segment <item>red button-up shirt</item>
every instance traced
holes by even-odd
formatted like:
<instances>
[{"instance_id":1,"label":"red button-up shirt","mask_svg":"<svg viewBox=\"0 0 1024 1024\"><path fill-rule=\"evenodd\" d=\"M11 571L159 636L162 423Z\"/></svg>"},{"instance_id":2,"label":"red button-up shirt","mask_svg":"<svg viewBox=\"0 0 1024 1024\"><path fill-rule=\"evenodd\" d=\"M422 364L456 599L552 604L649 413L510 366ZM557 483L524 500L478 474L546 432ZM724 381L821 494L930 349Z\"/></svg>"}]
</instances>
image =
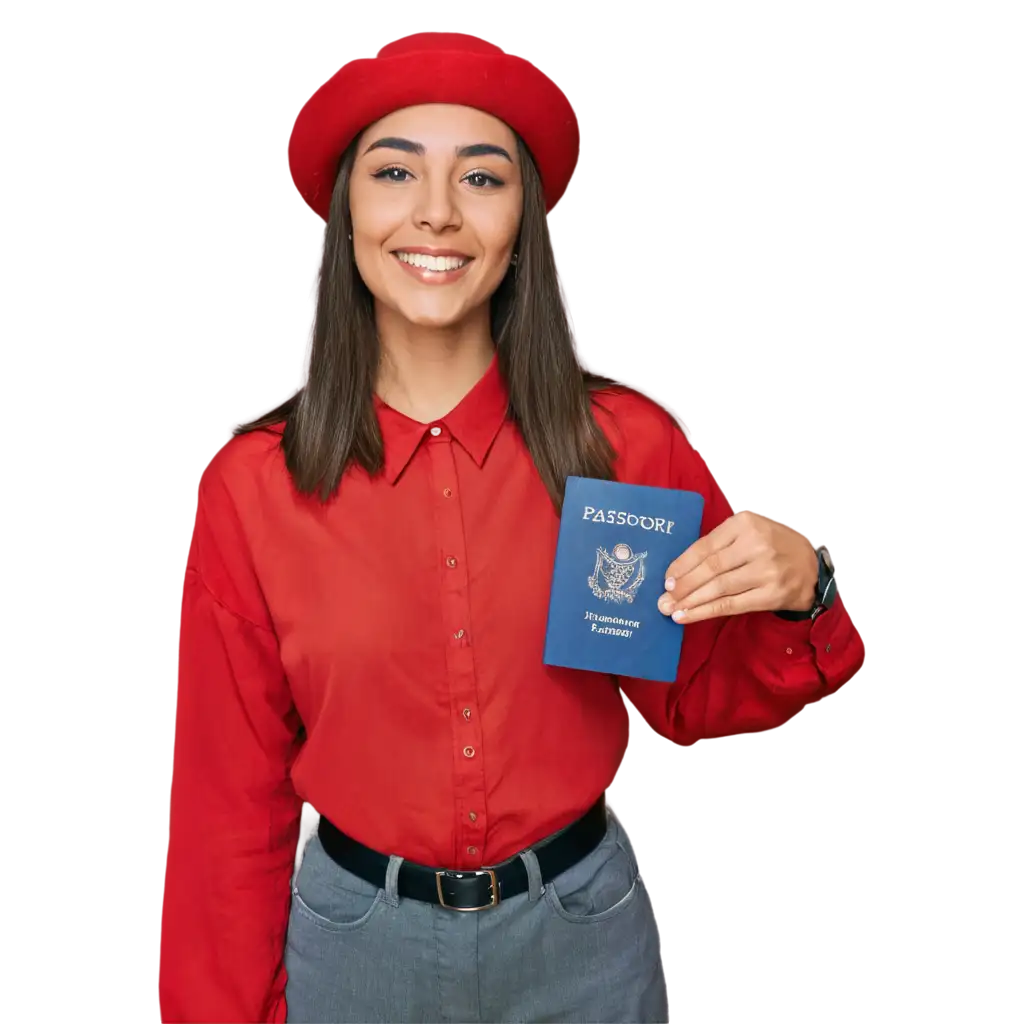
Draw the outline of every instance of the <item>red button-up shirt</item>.
<instances>
[{"instance_id":1,"label":"red button-up shirt","mask_svg":"<svg viewBox=\"0 0 1024 1024\"><path fill-rule=\"evenodd\" d=\"M419 423L375 399L387 458L383 474L374 478L352 465L327 504L294 490L279 447L281 426L231 438L204 469L184 583L169 841L163 909L160 990L163 1020L285 1021L283 950L303 800L366 845L432 866L474 869L501 861L579 816L613 780L628 742L627 696L655 731L677 743L775 727L849 680L863 662L864 648L840 598L813 623L785 621L766 611L686 625L677 678L669 684L543 665L542 652L559 519L516 427L506 416L507 392L496 359L454 410L432 424ZM626 482L700 491L705 498L704 534L733 513L703 461L661 406L631 390L596 392L594 414L618 453L616 478Z\"/></svg>"}]
</instances>

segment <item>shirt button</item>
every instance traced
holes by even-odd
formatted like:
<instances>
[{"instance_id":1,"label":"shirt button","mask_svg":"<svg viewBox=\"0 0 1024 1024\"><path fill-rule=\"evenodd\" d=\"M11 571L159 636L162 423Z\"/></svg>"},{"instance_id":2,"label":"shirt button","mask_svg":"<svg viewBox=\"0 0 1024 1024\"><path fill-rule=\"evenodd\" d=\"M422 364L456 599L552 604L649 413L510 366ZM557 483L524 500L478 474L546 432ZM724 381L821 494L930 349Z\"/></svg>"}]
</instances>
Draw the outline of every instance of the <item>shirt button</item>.
<instances>
[{"instance_id":1,"label":"shirt button","mask_svg":"<svg viewBox=\"0 0 1024 1024\"><path fill-rule=\"evenodd\" d=\"M454 634L455 639L461 639L465 633L464 629L458 629Z\"/></svg>"},{"instance_id":2,"label":"shirt button","mask_svg":"<svg viewBox=\"0 0 1024 1024\"><path fill-rule=\"evenodd\" d=\"M466 746L463 750L464 755L468 758L472 758L475 754L475 749L471 746Z\"/></svg>"},{"instance_id":3,"label":"shirt button","mask_svg":"<svg viewBox=\"0 0 1024 1024\"><path fill-rule=\"evenodd\" d=\"M431 435L435 436L439 436L442 432L440 427L436 426L430 428Z\"/></svg>"},{"instance_id":4,"label":"shirt button","mask_svg":"<svg viewBox=\"0 0 1024 1024\"><path fill-rule=\"evenodd\" d=\"M475 811L470 811L468 815L470 821L475 822L477 819L477 815Z\"/></svg>"},{"instance_id":5,"label":"shirt button","mask_svg":"<svg viewBox=\"0 0 1024 1024\"><path fill-rule=\"evenodd\" d=\"M453 556L448 556L446 559L446 563L448 567L453 568L457 565L457 559Z\"/></svg>"},{"instance_id":6,"label":"shirt button","mask_svg":"<svg viewBox=\"0 0 1024 1024\"><path fill-rule=\"evenodd\" d=\"M786 653L788 654L792 654L792 648L788 647L786 649Z\"/></svg>"},{"instance_id":7,"label":"shirt button","mask_svg":"<svg viewBox=\"0 0 1024 1024\"><path fill-rule=\"evenodd\" d=\"M826 645L826 653L829 653L831 649L831 645L830 643Z\"/></svg>"},{"instance_id":8,"label":"shirt button","mask_svg":"<svg viewBox=\"0 0 1024 1024\"><path fill-rule=\"evenodd\" d=\"M452 496L452 490L446 487L443 491L444 497L449 498Z\"/></svg>"},{"instance_id":9,"label":"shirt button","mask_svg":"<svg viewBox=\"0 0 1024 1024\"><path fill-rule=\"evenodd\" d=\"M467 853L472 856L475 856L478 852L477 847L472 845L467 848Z\"/></svg>"},{"instance_id":10,"label":"shirt button","mask_svg":"<svg viewBox=\"0 0 1024 1024\"><path fill-rule=\"evenodd\" d=\"M468 708L464 708L463 713L465 720L469 720L471 716L471 709L467 707Z\"/></svg>"}]
</instances>

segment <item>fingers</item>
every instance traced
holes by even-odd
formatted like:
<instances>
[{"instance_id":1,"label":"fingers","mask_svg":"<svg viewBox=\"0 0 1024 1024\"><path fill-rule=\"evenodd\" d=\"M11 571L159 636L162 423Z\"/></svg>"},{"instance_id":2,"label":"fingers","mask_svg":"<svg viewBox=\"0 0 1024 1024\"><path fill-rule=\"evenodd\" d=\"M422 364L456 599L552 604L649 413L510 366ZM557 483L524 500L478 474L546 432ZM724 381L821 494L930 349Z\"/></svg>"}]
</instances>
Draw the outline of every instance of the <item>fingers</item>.
<instances>
[{"instance_id":1,"label":"fingers","mask_svg":"<svg viewBox=\"0 0 1024 1024\"><path fill-rule=\"evenodd\" d=\"M679 602L706 585L716 577L738 569L749 561L744 546L734 542L725 547L709 549L704 557L682 573L672 572L672 565L666 576L665 584L666 590L674 602ZM684 562L684 568L695 545L674 562L673 567Z\"/></svg>"},{"instance_id":2,"label":"fingers","mask_svg":"<svg viewBox=\"0 0 1024 1024\"><path fill-rule=\"evenodd\" d=\"M659 600L659 610L666 614L672 614L675 621L693 621L689 612L710 604L715 604L720 608L735 608L736 604L731 599L760 588L761 583L756 567L744 563L737 568L713 575L700 585L688 588L687 593L682 597L675 591L663 595ZM707 573L703 564L688 575L692 577L702 572ZM735 611L719 611L714 614L736 614ZM675 614L681 610L685 616Z\"/></svg>"},{"instance_id":3,"label":"fingers","mask_svg":"<svg viewBox=\"0 0 1024 1024\"><path fill-rule=\"evenodd\" d=\"M757 587L741 593L729 594L711 600L691 608L677 609L672 616L674 620L685 624L689 624L716 617L737 615L750 612L767 610L772 607L771 591L763 587Z\"/></svg>"},{"instance_id":4,"label":"fingers","mask_svg":"<svg viewBox=\"0 0 1024 1024\"><path fill-rule=\"evenodd\" d=\"M682 577L698 566L712 554L729 546L739 535L742 523L738 516L732 516L695 542L684 552L672 562L666 571L666 579Z\"/></svg>"}]
</instances>

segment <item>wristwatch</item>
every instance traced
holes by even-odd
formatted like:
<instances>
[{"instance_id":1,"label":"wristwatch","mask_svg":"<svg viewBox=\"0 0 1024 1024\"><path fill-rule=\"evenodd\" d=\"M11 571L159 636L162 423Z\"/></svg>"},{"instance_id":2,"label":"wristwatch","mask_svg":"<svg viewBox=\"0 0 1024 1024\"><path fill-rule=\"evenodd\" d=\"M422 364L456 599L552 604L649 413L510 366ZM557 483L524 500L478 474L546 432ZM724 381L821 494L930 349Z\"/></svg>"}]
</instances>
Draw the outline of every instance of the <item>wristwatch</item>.
<instances>
[{"instance_id":1,"label":"wristwatch","mask_svg":"<svg viewBox=\"0 0 1024 1024\"><path fill-rule=\"evenodd\" d=\"M830 554L825 546L820 546L816 551L818 562L818 580L814 603L811 609L805 612L801 611L778 610L774 613L781 618L791 621L808 620L815 620L820 613L832 607L837 591L834 574L834 567Z\"/></svg>"}]
</instances>

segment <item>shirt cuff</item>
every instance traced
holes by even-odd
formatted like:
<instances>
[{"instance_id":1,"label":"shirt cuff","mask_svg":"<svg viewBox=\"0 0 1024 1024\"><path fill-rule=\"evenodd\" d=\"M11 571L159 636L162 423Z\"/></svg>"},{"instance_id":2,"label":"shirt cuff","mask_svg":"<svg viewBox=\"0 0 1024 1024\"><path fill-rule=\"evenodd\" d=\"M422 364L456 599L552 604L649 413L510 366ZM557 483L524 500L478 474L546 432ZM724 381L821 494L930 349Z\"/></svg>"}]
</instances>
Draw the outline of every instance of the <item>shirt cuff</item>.
<instances>
[{"instance_id":1,"label":"shirt cuff","mask_svg":"<svg viewBox=\"0 0 1024 1024\"><path fill-rule=\"evenodd\" d=\"M838 684L848 663L857 653L851 649L858 643L856 632L838 591L832 607L822 612L813 620L788 621L768 612L759 613L761 634L766 644L773 652L772 660L783 666L780 689L788 691L809 689L808 673L799 671L798 666L810 663L817 670L818 680L811 681L811 689L830 690Z\"/></svg>"}]
</instances>

